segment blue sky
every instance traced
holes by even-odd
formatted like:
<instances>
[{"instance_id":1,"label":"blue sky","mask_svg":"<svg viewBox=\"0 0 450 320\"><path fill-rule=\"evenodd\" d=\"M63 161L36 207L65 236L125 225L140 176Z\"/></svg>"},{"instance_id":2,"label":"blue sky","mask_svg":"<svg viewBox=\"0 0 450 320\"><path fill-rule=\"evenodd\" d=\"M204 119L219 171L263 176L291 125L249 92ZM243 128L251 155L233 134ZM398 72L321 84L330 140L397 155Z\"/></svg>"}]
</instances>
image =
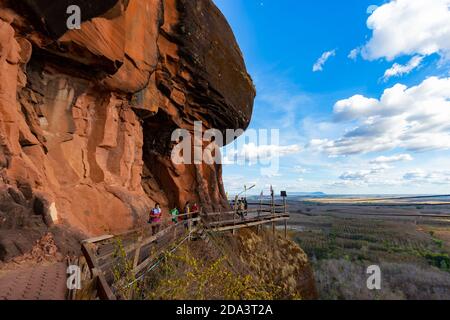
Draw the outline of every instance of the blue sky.
<instances>
[{"instance_id":1,"label":"blue sky","mask_svg":"<svg viewBox=\"0 0 450 320\"><path fill-rule=\"evenodd\" d=\"M233 194L245 185L257 184L256 193L272 184L277 188L291 191L321 191L334 194L366 194L377 193L398 194L449 193L450 173L450 125L450 121L450 92L449 67L450 51L450 0L401 0L383 1L349 0L343 1L319 0L214 0L232 26L257 90L251 129L279 129L280 139L277 149L269 143L263 147L280 151L278 172L269 175L261 173L262 164L224 165L224 179L226 190ZM261 145L246 149L255 156L259 154ZM320 56L327 58L320 63Z\"/></svg>"}]
</instances>

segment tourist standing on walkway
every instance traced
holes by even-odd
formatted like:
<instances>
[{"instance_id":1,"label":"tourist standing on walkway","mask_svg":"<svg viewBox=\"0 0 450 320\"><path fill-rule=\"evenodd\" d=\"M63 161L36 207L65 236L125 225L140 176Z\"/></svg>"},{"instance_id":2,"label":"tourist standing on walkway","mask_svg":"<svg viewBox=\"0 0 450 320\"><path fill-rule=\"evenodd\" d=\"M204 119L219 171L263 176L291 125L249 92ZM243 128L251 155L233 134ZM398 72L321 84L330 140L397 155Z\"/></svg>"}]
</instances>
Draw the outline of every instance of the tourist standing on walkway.
<instances>
[{"instance_id":1,"label":"tourist standing on walkway","mask_svg":"<svg viewBox=\"0 0 450 320\"><path fill-rule=\"evenodd\" d=\"M183 212L184 211L185 216L184 220L186 220L190 219L191 207L191 205L189 201L186 202Z\"/></svg>"},{"instance_id":2,"label":"tourist standing on walkway","mask_svg":"<svg viewBox=\"0 0 450 320\"><path fill-rule=\"evenodd\" d=\"M197 203L194 203L193 207L192 205L192 218L194 219L199 217L200 213L200 209ZM198 225L197 224L197 222L194 222L194 226Z\"/></svg>"},{"instance_id":3,"label":"tourist standing on walkway","mask_svg":"<svg viewBox=\"0 0 450 320\"><path fill-rule=\"evenodd\" d=\"M161 208L159 203L156 203L155 207L151 210L150 217L150 222L152 225L152 234L155 235L159 232L161 220L162 212Z\"/></svg>"},{"instance_id":4,"label":"tourist standing on walkway","mask_svg":"<svg viewBox=\"0 0 450 320\"><path fill-rule=\"evenodd\" d=\"M192 206L192 214L198 216L199 212L199 207L197 203L193 203L195 204Z\"/></svg>"},{"instance_id":5,"label":"tourist standing on walkway","mask_svg":"<svg viewBox=\"0 0 450 320\"><path fill-rule=\"evenodd\" d=\"M177 207L173 208L170 212L172 218L172 222L175 224L179 223L178 222L179 211Z\"/></svg>"},{"instance_id":6,"label":"tourist standing on walkway","mask_svg":"<svg viewBox=\"0 0 450 320\"><path fill-rule=\"evenodd\" d=\"M190 201L186 202L183 212L184 213L184 217L183 220L185 220L185 221L190 219L191 208L190 207L190 202L188 202ZM184 224L186 229L188 228L188 224L187 222Z\"/></svg>"},{"instance_id":7,"label":"tourist standing on walkway","mask_svg":"<svg viewBox=\"0 0 450 320\"><path fill-rule=\"evenodd\" d=\"M241 219L244 219L245 215L245 206L243 198L241 198L237 200L237 204L236 206L237 210L236 211L238 215Z\"/></svg>"}]
</instances>

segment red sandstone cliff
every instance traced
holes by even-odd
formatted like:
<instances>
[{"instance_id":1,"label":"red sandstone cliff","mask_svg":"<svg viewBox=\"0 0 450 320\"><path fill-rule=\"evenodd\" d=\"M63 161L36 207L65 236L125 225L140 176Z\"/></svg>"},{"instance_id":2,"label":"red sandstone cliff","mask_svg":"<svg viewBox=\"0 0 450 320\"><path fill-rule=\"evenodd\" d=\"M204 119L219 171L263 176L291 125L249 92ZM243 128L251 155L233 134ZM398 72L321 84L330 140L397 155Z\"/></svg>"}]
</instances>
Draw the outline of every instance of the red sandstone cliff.
<instances>
[{"instance_id":1,"label":"red sandstone cliff","mask_svg":"<svg viewBox=\"0 0 450 320\"><path fill-rule=\"evenodd\" d=\"M130 228L146 215L155 201L165 206L182 205L188 200L197 200L206 208L216 209L226 205L220 165L174 165L170 159L172 131L178 128L192 130L194 121L203 121L205 128L230 129L247 128L251 116L255 91L234 36L224 17L210 0L105 0L92 2L88 0L34 0L12 1L0 0L0 230L20 229L25 234L30 216L42 216L47 224L55 223L69 226L89 235L119 231ZM81 7L83 20L81 30L66 31L66 7L75 3Z\"/></svg>"}]
</instances>

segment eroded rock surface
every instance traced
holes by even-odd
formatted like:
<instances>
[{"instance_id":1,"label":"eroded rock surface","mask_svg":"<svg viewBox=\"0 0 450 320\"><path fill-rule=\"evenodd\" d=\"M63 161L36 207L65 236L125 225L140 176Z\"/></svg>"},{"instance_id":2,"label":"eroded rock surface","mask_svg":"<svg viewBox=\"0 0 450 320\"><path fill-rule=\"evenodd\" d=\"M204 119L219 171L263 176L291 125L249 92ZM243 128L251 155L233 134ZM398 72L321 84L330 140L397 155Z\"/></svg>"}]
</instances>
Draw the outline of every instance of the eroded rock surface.
<instances>
[{"instance_id":1,"label":"eroded rock surface","mask_svg":"<svg viewBox=\"0 0 450 320\"><path fill-rule=\"evenodd\" d=\"M224 17L210 0L111 0L105 1L69 0L36 0L14 1L0 0L0 229L27 229L28 223L18 223L18 217L42 217L46 224L65 224L87 235L121 231L142 223L155 201L165 206L183 206L187 200L199 201L207 210L226 206L220 165L173 165L170 156L173 145L170 140L173 130L181 128L193 131L194 121L202 121L204 129L215 128L220 130L246 128L251 116L255 91L234 36ZM65 30L67 5L80 5L83 21L80 30Z\"/></svg>"}]
</instances>

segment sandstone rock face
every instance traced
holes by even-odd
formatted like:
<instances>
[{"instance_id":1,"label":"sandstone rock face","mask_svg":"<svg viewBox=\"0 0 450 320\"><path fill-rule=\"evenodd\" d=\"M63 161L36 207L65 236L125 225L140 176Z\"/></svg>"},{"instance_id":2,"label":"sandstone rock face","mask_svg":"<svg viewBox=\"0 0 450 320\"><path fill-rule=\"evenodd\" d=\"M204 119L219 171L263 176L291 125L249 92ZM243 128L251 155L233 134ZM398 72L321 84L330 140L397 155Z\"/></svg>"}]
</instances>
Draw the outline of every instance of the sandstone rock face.
<instances>
[{"instance_id":1,"label":"sandstone rock face","mask_svg":"<svg viewBox=\"0 0 450 320\"><path fill-rule=\"evenodd\" d=\"M164 207L183 206L187 200L197 201L208 210L227 206L222 182L220 165L193 164L174 165L170 158L172 148L171 135L174 130L180 128L193 131L194 121L202 121L204 129L245 129L250 121L255 91L232 32L223 16L210 0L105 0L99 1L77 0L35 0L13 1L0 0L0 229L13 227L18 216L41 215L47 224L66 224L87 235L94 235L125 230L143 222L156 201ZM80 5L83 22L79 30L66 30L67 7L73 4Z\"/></svg>"}]
</instances>

